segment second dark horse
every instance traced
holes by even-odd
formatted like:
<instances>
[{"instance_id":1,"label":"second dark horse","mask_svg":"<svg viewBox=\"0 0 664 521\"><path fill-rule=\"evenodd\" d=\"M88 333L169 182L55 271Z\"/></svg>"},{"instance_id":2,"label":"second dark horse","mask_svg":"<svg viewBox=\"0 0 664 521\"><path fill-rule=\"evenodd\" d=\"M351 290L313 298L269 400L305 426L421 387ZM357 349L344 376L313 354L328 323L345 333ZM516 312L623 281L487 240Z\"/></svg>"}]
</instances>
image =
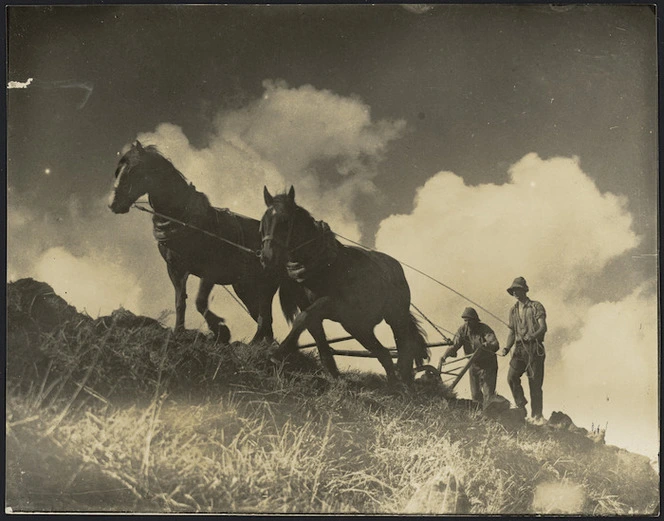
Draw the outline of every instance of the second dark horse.
<instances>
[{"instance_id":1,"label":"second dark horse","mask_svg":"<svg viewBox=\"0 0 664 521\"><path fill-rule=\"evenodd\" d=\"M261 222L262 245L261 260L264 266L273 269L280 267L305 290L307 301L300 303L301 312L294 321L292 329L275 352L276 359L297 349L297 340L305 328L315 337L322 363L331 375L339 376L332 350L323 333L322 321L326 319L337 322L379 360L385 370L390 386L398 385L397 370L402 383L409 385L413 379L413 361L419 366L428 355L424 332L410 311L411 293L402 268L397 260L383 253L341 244L324 222L315 220L306 210L295 203L295 193L292 187L288 193L273 196L264 187L264 197L267 208ZM392 328L399 357L396 370L389 352L374 335L374 327L383 320Z\"/></svg>"},{"instance_id":2,"label":"second dark horse","mask_svg":"<svg viewBox=\"0 0 664 521\"><path fill-rule=\"evenodd\" d=\"M230 341L230 331L224 320L209 309L208 300L214 285L231 285L258 325L252 341L273 341L272 316L272 300L281 283L280 297L283 311L288 321L292 320L297 311L293 296L298 290L295 283L263 269L257 256L253 253L262 247L258 220L236 214L228 210L212 207L204 193L198 192L174 166L152 146L143 147L138 140L121 158L115 173L115 183L109 206L114 213L126 213L139 198L146 194L155 213L153 217L153 230L161 254L166 262L169 276L175 289L176 331L184 330L186 302L186 283L190 273L201 278L195 306L205 319L208 326L222 342ZM162 216L166 216L191 226L186 226ZM204 230L215 237L199 231Z\"/></svg>"}]
</instances>

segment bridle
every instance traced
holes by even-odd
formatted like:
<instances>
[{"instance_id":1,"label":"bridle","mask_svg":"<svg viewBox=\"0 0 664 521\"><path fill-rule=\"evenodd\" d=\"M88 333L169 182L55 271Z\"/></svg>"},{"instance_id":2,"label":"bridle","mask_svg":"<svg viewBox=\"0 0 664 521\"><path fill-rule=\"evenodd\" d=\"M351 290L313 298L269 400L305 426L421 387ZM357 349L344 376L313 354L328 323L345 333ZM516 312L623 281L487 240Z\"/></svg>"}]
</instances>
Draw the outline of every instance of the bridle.
<instances>
[{"instance_id":1,"label":"bridle","mask_svg":"<svg viewBox=\"0 0 664 521\"><path fill-rule=\"evenodd\" d=\"M142 166L143 170L139 175L146 178L150 177L159 166L154 164L154 161L148 162L140 158L140 155L138 160L125 160L123 164L116 169L115 175L114 192L117 193L121 177L129 178L137 167ZM173 169L184 183L188 185L188 186L192 196L196 192L194 185L188 181L186 177L178 169L173 167ZM153 207L149 192L148 194L149 205ZM129 192L131 192L132 184L130 179L129 184ZM151 156L147 161L154 160L154 156ZM148 154L148 152L143 152L141 156ZM188 207L189 202L187 202Z\"/></svg>"},{"instance_id":2,"label":"bridle","mask_svg":"<svg viewBox=\"0 0 664 521\"><path fill-rule=\"evenodd\" d=\"M288 231L286 241L285 243L277 239L274 235L277 223L277 219L275 217L270 224L269 229L267 234L263 235L264 228L263 227L263 220L261 220L259 227L259 232L261 235L261 241L264 248L266 243L273 242L281 247L290 253L290 248L289 248L293 230L295 217L293 212L288 221ZM276 211L271 207L272 214L275 215Z\"/></svg>"},{"instance_id":3,"label":"bridle","mask_svg":"<svg viewBox=\"0 0 664 521\"><path fill-rule=\"evenodd\" d=\"M288 230L285 243L277 239L274 234L277 223L276 217L270 224L268 232L263 236L263 220L261 220L259 227L259 231L261 234L263 248L266 243L273 242L282 248L288 253L291 254L307 245L316 241L323 237L325 233L317 233L311 238L293 247L290 246L294 226L295 216L295 212L293 212L288 221ZM273 207L270 208L274 211Z\"/></svg>"}]
</instances>

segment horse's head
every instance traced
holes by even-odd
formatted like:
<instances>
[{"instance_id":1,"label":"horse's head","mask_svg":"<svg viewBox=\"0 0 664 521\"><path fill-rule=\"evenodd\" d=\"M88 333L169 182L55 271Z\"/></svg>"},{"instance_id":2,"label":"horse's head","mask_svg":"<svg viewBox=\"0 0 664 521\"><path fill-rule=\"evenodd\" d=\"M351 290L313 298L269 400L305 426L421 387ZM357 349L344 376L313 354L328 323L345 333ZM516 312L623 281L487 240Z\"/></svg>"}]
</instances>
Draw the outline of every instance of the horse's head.
<instances>
[{"instance_id":1,"label":"horse's head","mask_svg":"<svg viewBox=\"0 0 664 521\"><path fill-rule=\"evenodd\" d=\"M264 186L264 198L267 208L261 220L260 226L261 240L262 238L261 261L262 265L267 268L274 268L283 267L288 259L288 254L296 225L296 215L299 207L295 204L295 192L292 185L288 193L272 196Z\"/></svg>"},{"instance_id":2,"label":"horse's head","mask_svg":"<svg viewBox=\"0 0 664 521\"><path fill-rule=\"evenodd\" d=\"M149 173L151 169L149 165L150 154L137 139L135 144L123 155L118 164L115 174L115 181L113 189L109 199L109 207L115 213L127 213L136 200L148 192L150 179Z\"/></svg>"}]
</instances>

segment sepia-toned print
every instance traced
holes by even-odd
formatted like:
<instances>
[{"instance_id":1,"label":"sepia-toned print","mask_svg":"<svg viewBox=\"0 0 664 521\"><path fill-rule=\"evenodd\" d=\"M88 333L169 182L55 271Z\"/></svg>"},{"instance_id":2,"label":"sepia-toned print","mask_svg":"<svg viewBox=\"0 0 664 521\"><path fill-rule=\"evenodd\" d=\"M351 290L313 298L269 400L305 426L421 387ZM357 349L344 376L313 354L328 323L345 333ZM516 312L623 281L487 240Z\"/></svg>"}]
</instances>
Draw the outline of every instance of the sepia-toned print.
<instances>
[{"instance_id":1,"label":"sepia-toned print","mask_svg":"<svg viewBox=\"0 0 664 521\"><path fill-rule=\"evenodd\" d=\"M657 22L655 7L644 5L449 4L107 5L8 6L7 13L7 218L6 513L521 515L659 515L658 117Z\"/></svg>"}]
</instances>

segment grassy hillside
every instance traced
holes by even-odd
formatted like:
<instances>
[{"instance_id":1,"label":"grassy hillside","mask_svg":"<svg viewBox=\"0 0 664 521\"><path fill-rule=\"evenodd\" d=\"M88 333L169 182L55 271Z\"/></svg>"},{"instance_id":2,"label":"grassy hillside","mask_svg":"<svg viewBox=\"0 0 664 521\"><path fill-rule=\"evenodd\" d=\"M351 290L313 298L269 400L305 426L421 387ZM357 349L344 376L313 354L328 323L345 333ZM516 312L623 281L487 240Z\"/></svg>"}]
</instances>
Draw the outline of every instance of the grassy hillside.
<instances>
[{"instance_id":1,"label":"grassy hillside","mask_svg":"<svg viewBox=\"0 0 664 521\"><path fill-rule=\"evenodd\" d=\"M389 393L383 376L356 372L344 374L338 381L326 377L313 355L302 355L278 368L267 361L266 346L218 345L205 335L190 332L176 337L153 320L120 311L96 321L79 314L44 284L25 279L8 285L7 448L7 506L14 511L255 512L468 513L478 514L519 513L651 514L659 511L659 478L644 458L593 440L581 430L492 420L455 397L438 382L418 382L413 392Z\"/></svg>"}]
</instances>

